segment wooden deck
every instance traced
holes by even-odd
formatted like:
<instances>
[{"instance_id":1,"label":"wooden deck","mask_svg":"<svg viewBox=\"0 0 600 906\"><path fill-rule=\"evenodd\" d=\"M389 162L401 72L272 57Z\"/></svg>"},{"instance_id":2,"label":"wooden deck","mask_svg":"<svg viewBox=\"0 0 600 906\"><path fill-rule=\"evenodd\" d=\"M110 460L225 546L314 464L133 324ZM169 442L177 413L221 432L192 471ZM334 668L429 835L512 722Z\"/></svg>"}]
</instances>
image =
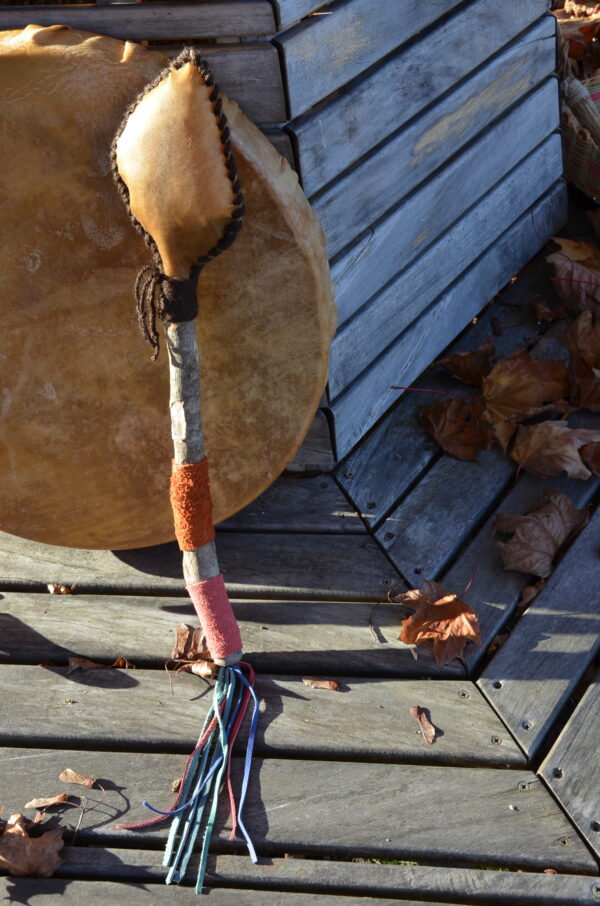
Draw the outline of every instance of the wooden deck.
<instances>
[{"instance_id":1,"label":"wooden deck","mask_svg":"<svg viewBox=\"0 0 600 906\"><path fill-rule=\"evenodd\" d=\"M539 501L545 486L567 491L580 506L596 503L600 480L534 480L493 450L469 464L442 454L420 429L416 416L425 394L407 393L358 448L332 471L324 433L314 432L289 471L260 499L219 528L218 547L263 705L247 821L261 858L253 867L239 842L229 843L225 810L220 816L208 873L211 903L291 906L417 903L577 906L600 903L599 681L592 673L600 635L596 571L600 534L598 510L566 552L531 607L517 620L515 607L528 576L503 569L495 548L493 518L497 511L520 512ZM175 546L115 553L52 548L3 535L0 544L0 742L1 750L0 803L5 816L22 810L27 800L64 790L57 777L66 766L98 778L106 795L91 791L87 809L66 808L60 817L67 826L65 860L52 879L4 878L4 902L44 905L59 894L66 905L197 903L192 887L165 888L161 864L164 829L141 833L116 829L116 823L143 818L142 798L164 807L200 727L210 694L202 680L183 674L171 688L163 665L171 650L175 624L191 619ZM473 605L482 623L484 647L467 647L464 659L439 669L428 652L419 649L418 659L396 639L404 609L385 600L389 589L417 586L423 578L436 578ZM526 303L541 288L540 262L533 262L452 346L453 351L473 348L493 330L500 354L532 342L541 356L554 349L553 330L543 332ZM125 654L138 669L68 673L67 658L73 654L109 663ZM439 736L427 746L408 710L412 704L427 709ZM420 388L448 389L450 379L433 367L416 382ZM301 680L308 675L338 679L341 693L309 688ZM47 582L76 583L74 595L49 596ZM496 636L511 633L495 653L487 650Z\"/></svg>"}]
</instances>

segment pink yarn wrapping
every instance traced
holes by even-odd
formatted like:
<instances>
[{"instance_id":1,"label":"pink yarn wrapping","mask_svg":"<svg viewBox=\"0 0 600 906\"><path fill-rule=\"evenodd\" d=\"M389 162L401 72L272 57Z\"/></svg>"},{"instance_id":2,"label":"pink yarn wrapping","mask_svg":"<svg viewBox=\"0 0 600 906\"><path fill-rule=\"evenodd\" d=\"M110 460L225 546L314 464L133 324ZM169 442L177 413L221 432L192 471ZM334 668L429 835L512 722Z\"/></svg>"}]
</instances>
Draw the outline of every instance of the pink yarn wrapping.
<instances>
[{"instance_id":1,"label":"pink yarn wrapping","mask_svg":"<svg viewBox=\"0 0 600 906\"><path fill-rule=\"evenodd\" d=\"M242 650L242 641L240 632L224 583L223 574L219 575L195 584L186 586L198 616L207 641L208 648L213 658L218 659L224 659Z\"/></svg>"}]
</instances>

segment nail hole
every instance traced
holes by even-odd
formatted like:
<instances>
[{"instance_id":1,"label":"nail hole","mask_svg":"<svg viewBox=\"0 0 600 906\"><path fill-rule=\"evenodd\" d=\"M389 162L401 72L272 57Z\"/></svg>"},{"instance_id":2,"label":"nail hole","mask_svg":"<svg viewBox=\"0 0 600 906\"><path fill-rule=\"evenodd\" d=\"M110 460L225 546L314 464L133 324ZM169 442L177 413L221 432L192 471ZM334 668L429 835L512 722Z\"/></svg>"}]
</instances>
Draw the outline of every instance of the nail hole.
<instances>
[{"instance_id":1,"label":"nail hole","mask_svg":"<svg viewBox=\"0 0 600 906\"><path fill-rule=\"evenodd\" d=\"M370 502L367 502L367 508L370 509L375 509L376 507L376 502L372 501L368 501Z\"/></svg>"},{"instance_id":2,"label":"nail hole","mask_svg":"<svg viewBox=\"0 0 600 906\"><path fill-rule=\"evenodd\" d=\"M503 684L502 682L498 680L493 683L493 687L494 689L498 689L502 688Z\"/></svg>"},{"instance_id":3,"label":"nail hole","mask_svg":"<svg viewBox=\"0 0 600 906\"><path fill-rule=\"evenodd\" d=\"M552 770L552 776L557 779L561 779L563 776L563 770L557 767Z\"/></svg>"},{"instance_id":4,"label":"nail hole","mask_svg":"<svg viewBox=\"0 0 600 906\"><path fill-rule=\"evenodd\" d=\"M418 567L414 569L414 573L417 574L421 574L423 570L419 567Z\"/></svg>"},{"instance_id":5,"label":"nail hole","mask_svg":"<svg viewBox=\"0 0 600 906\"><path fill-rule=\"evenodd\" d=\"M529 721L525 720L523 721L522 721L521 725L524 730L530 730L532 726L532 725Z\"/></svg>"},{"instance_id":6,"label":"nail hole","mask_svg":"<svg viewBox=\"0 0 600 906\"><path fill-rule=\"evenodd\" d=\"M600 821L594 820L593 820L590 825L592 830L595 832L600 832Z\"/></svg>"},{"instance_id":7,"label":"nail hole","mask_svg":"<svg viewBox=\"0 0 600 906\"><path fill-rule=\"evenodd\" d=\"M384 541L390 541L395 537L394 533L388 532L384 535Z\"/></svg>"},{"instance_id":8,"label":"nail hole","mask_svg":"<svg viewBox=\"0 0 600 906\"><path fill-rule=\"evenodd\" d=\"M561 845L564 847L566 847L570 846L570 841L569 839L565 837L560 840Z\"/></svg>"}]
</instances>

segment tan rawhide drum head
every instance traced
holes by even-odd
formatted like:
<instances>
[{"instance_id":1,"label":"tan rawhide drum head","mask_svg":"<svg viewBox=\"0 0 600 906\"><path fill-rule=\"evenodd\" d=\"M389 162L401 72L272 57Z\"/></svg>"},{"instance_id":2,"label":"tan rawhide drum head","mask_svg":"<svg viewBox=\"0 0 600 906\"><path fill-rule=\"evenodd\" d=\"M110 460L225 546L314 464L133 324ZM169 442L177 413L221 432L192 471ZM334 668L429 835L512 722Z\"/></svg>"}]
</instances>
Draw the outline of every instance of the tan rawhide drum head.
<instances>
[{"instance_id":1,"label":"tan rawhide drum head","mask_svg":"<svg viewBox=\"0 0 600 906\"><path fill-rule=\"evenodd\" d=\"M167 63L165 56L135 45L66 28L30 26L22 31L0 33L0 283L0 529L37 541L81 548L123 549L160 543L174 538L168 493L171 449L166 361L151 362L151 352L138 331L132 289L139 268L150 262L148 251L129 221L110 173L110 143L128 106ZM335 319L322 232L288 165L232 102L223 99L247 210L242 230L232 248L206 267L200 277L198 334L202 363L202 408L216 522L253 500L281 472L300 444L313 417L326 380L327 356Z\"/></svg>"}]
</instances>

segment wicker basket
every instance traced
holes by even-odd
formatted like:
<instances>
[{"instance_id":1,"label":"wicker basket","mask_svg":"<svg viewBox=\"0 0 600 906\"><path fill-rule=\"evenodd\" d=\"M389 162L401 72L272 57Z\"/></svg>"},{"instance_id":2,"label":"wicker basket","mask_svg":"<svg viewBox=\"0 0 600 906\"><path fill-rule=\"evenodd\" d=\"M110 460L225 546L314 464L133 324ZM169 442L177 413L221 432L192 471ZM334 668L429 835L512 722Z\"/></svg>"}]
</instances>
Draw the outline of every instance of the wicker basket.
<instances>
[{"instance_id":1,"label":"wicker basket","mask_svg":"<svg viewBox=\"0 0 600 906\"><path fill-rule=\"evenodd\" d=\"M581 115L577 116L571 107L565 104L563 108L561 127L563 139L565 174L568 180L596 202L600 203L600 148L594 140ZM599 115L600 115L600 71L582 84L586 87Z\"/></svg>"}]
</instances>

